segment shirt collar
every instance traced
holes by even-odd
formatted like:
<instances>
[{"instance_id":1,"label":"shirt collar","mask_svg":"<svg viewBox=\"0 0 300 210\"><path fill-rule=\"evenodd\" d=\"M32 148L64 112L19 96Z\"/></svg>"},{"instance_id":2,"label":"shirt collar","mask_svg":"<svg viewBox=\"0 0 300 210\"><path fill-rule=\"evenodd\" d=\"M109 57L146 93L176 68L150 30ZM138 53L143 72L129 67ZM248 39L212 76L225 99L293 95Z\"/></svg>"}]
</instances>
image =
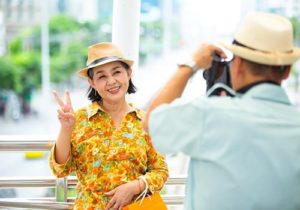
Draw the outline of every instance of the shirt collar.
<instances>
[{"instance_id":1,"label":"shirt collar","mask_svg":"<svg viewBox=\"0 0 300 210\"><path fill-rule=\"evenodd\" d=\"M101 112L105 112L103 108L100 106L98 102L94 102L92 103L88 106L86 110L87 110L87 115L88 119L89 119L100 111ZM130 108L131 108L129 112L128 113L134 112L139 119L140 120L142 120L144 118L144 114L143 111L133 106L133 104L129 103Z\"/></svg>"},{"instance_id":2,"label":"shirt collar","mask_svg":"<svg viewBox=\"0 0 300 210\"><path fill-rule=\"evenodd\" d=\"M256 86L263 83L267 83L276 85L280 85L272 81L266 80L262 80L264 81L260 81L249 84L237 90L236 92L242 94L246 93L246 92L255 86Z\"/></svg>"},{"instance_id":3,"label":"shirt collar","mask_svg":"<svg viewBox=\"0 0 300 210\"><path fill-rule=\"evenodd\" d=\"M245 98L253 98L263 100L272 101L278 103L287 104L285 105L290 105L292 104L289 99L288 96L284 90L280 85L268 83L260 83L262 84L255 85L244 94L238 94L238 96Z\"/></svg>"}]
</instances>

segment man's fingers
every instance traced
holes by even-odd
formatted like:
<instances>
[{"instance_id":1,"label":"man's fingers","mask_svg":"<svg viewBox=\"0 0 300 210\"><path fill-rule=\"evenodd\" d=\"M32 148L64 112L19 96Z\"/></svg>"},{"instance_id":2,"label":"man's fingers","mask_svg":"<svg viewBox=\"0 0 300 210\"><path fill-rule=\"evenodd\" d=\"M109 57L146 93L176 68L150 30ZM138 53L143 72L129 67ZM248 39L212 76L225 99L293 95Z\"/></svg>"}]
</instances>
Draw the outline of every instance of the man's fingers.
<instances>
[{"instance_id":1,"label":"man's fingers","mask_svg":"<svg viewBox=\"0 0 300 210\"><path fill-rule=\"evenodd\" d=\"M215 47L215 51L220 57L224 59L228 57L227 56L221 48L217 47Z\"/></svg>"},{"instance_id":2,"label":"man's fingers","mask_svg":"<svg viewBox=\"0 0 300 210\"><path fill-rule=\"evenodd\" d=\"M221 91L220 94L220 96L224 96L223 97L227 96L227 95L226 91Z\"/></svg>"},{"instance_id":3,"label":"man's fingers","mask_svg":"<svg viewBox=\"0 0 300 210\"><path fill-rule=\"evenodd\" d=\"M63 101L59 95L56 91L53 91L53 94L56 101L61 108L64 108L65 105Z\"/></svg>"}]
</instances>

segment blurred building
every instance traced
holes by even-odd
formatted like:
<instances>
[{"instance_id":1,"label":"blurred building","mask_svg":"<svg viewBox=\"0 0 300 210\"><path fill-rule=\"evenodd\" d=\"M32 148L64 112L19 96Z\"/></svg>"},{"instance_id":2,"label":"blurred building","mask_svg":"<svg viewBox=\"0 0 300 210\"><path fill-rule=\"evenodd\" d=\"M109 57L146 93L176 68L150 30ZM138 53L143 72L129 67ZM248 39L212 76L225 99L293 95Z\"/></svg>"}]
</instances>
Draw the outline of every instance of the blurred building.
<instances>
[{"instance_id":1,"label":"blurred building","mask_svg":"<svg viewBox=\"0 0 300 210\"><path fill-rule=\"evenodd\" d=\"M14 0L0 0L0 55L5 52L5 47L20 31L26 27L32 27L30 26L40 25L42 20L42 4L48 4L47 9L49 17L59 14L64 14L69 15L80 21L94 21L99 20L106 21L111 18L112 8L112 0L90 0L86 1L78 0Z\"/></svg>"},{"instance_id":2,"label":"blurred building","mask_svg":"<svg viewBox=\"0 0 300 210\"><path fill-rule=\"evenodd\" d=\"M0 9L0 56L4 55L5 53L5 27L4 22L3 13Z\"/></svg>"},{"instance_id":3,"label":"blurred building","mask_svg":"<svg viewBox=\"0 0 300 210\"><path fill-rule=\"evenodd\" d=\"M257 6L258 10L265 11L267 11L279 14L290 17L295 17L300 18L300 0L279 0L275 1L269 0L257 0Z\"/></svg>"},{"instance_id":4,"label":"blurred building","mask_svg":"<svg viewBox=\"0 0 300 210\"><path fill-rule=\"evenodd\" d=\"M289 4L287 5L289 5L287 11L289 15L290 13L290 16L294 16L298 18L300 18L300 0L289 0L293 3Z\"/></svg>"},{"instance_id":5,"label":"blurred building","mask_svg":"<svg viewBox=\"0 0 300 210\"><path fill-rule=\"evenodd\" d=\"M40 6L40 1L38 0L0 0L0 13L2 13L3 19L3 25L5 32L5 41L6 43L10 41L15 35L19 33L21 29L25 26L30 26L35 25L39 23L41 19L40 16L41 16L40 11L41 11Z\"/></svg>"}]
</instances>

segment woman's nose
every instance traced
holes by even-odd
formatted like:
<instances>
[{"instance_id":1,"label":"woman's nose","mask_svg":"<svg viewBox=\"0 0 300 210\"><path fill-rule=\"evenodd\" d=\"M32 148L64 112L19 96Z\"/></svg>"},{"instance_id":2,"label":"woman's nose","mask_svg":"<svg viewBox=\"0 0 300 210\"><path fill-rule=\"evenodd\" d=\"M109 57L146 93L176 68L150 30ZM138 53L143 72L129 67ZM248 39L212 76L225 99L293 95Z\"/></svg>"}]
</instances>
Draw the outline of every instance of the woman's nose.
<instances>
[{"instance_id":1,"label":"woman's nose","mask_svg":"<svg viewBox=\"0 0 300 210\"><path fill-rule=\"evenodd\" d=\"M115 84L116 83L116 79L112 76L110 76L109 78L108 76L107 84L110 85Z\"/></svg>"}]
</instances>

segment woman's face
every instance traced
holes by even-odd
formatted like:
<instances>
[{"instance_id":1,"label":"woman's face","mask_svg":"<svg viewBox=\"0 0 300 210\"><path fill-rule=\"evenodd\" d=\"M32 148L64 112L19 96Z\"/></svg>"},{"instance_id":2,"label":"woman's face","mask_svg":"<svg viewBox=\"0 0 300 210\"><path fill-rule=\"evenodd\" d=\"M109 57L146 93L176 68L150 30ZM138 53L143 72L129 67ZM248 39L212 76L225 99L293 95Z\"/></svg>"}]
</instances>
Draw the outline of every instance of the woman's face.
<instances>
[{"instance_id":1,"label":"woman's face","mask_svg":"<svg viewBox=\"0 0 300 210\"><path fill-rule=\"evenodd\" d=\"M90 84L98 93L102 98L102 100L108 102L113 103L117 103L123 100L125 100L125 96L127 92L129 85L129 81L131 77L131 72L132 72L131 68L127 69L118 61L116 61L101 65L93 68L93 79L88 79Z\"/></svg>"}]
</instances>

